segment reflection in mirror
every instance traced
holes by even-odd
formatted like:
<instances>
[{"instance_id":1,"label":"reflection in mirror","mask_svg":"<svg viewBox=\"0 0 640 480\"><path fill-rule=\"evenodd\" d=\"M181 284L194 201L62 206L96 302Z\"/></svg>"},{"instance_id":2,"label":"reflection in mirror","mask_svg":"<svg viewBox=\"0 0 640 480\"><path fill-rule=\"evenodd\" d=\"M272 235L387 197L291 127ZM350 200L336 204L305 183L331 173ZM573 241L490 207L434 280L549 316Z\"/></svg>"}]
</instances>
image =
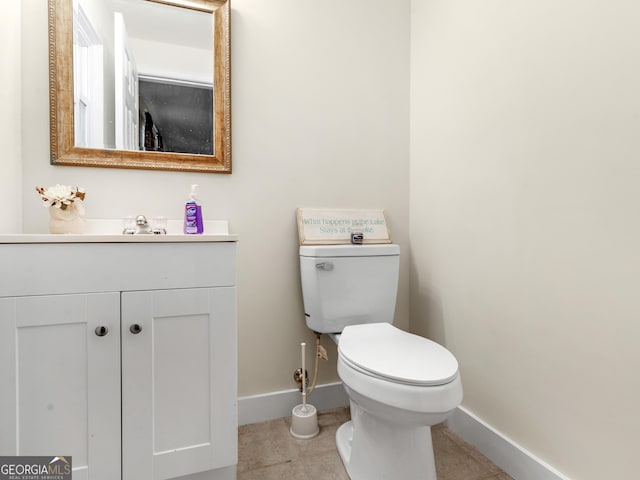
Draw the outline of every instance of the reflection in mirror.
<instances>
[{"instance_id":1,"label":"reflection in mirror","mask_svg":"<svg viewBox=\"0 0 640 480\"><path fill-rule=\"evenodd\" d=\"M231 173L229 0L49 0L51 115L51 155L53 164L199 171Z\"/></svg>"},{"instance_id":2,"label":"reflection in mirror","mask_svg":"<svg viewBox=\"0 0 640 480\"><path fill-rule=\"evenodd\" d=\"M181 8L140 0L73 0L73 21L75 146L82 147L212 154L213 110L213 22L211 13ZM171 38L165 32L172 32Z\"/></svg>"},{"instance_id":3,"label":"reflection in mirror","mask_svg":"<svg viewBox=\"0 0 640 480\"><path fill-rule=\"evenodd\" d=\"M139 76L139 88L141 131L140 149L154 151L177 152L213 155L213 88L203 84L175 82L165 78L158 79Z\"/></svg>"}]
</instances>

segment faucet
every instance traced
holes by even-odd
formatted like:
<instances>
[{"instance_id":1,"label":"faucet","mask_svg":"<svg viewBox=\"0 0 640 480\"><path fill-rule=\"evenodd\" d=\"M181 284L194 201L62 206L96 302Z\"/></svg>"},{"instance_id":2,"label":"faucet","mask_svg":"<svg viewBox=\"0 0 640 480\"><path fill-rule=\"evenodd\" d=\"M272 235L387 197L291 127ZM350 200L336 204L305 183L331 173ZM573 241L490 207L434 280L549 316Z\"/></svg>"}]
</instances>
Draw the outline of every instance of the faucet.
<instances>
[{"instance_id":1,"label":"faucet","mask_svg":"<svg viewBox=\"0 0 640 480\"><path fill-rule=\"evenodd\" d=\"M147 219L144 215L138 215L135 220L135 228L131 226L124 229L122 233L126 235L141 234L165 234L167 233L165 228L151 228Z\"/></svg>"},{"instance_id":2,"label":"faucet","mask_svg":"<svg viewBox=\"0 0 640 480\"><path fill-rule=\"evenodd\" d=\"M152 234L153 232L148 222L146 217L143 215L138 215L136 218L136 227L135 234Z\"/></svg>"}]
</instances>

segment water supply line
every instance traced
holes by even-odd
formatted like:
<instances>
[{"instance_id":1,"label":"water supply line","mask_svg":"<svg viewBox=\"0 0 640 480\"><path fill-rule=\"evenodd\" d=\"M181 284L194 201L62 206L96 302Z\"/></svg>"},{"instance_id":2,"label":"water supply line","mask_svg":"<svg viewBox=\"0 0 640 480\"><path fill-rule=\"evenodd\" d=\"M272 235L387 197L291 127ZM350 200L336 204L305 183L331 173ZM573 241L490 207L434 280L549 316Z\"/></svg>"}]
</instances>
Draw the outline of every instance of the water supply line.
<instances>
[{"instance_id":1,"label":"water supply line","mask_svg":"<svg viewBox=\"0 0 640 480\"><path fill-rule=\"evenodd\" d=\"M307 398L311 395L316 385L317 381L319 366L319 359L325 360L329 359L328 358L326 350L321 344L321 336L322 334L318 332L314 332L316 336L316 350L314 370L313 378L310 387L305 389L301 387L305 395L303 395ZM303 376L306 377L306 372L304 372L304 365L303 367ZM306 380L306 378L303 378L303 387Z\"/></svg>"}]
</instances>

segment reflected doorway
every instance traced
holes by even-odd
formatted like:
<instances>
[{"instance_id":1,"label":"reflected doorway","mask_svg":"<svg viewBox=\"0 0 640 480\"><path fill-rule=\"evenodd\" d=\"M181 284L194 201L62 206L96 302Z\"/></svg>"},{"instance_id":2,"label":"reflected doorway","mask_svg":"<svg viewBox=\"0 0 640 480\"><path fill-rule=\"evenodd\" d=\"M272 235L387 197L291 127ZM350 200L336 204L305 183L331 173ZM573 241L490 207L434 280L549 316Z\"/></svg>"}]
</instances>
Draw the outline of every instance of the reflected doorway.
<instances>
[{"instance_id":1,"label":"reflected doorway","mask_svg":"<svg viewBox=\"0 0 640 480\"><path fill-rule=\"evenodd\" d=\"M139 76L140 126L140 142L141 150L213 155L213 86L201 83Z\"/></svg>"}]
</instances>

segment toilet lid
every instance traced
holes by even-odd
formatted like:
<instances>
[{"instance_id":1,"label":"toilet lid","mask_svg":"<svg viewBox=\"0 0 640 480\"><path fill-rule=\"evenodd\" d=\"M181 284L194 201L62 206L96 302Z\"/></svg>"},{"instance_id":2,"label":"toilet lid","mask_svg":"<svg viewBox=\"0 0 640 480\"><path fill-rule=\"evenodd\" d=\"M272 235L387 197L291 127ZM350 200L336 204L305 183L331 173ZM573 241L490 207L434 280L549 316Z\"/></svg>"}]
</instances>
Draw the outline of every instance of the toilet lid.
<instances>
[{"instance_id":1,"label":"toilet lid","mask_svg":"<svg viewBox=\"0 0 640 480\"><path fill-rule=\"evenodd\" d=\"M454 356L444 347L426 338L405 332L387 323L377 323L348 326L343 330L338 346L339 352L345 360L370 374L399 383L428 386L441 385L448 383L456 377L458 370L458 363Z\"/></svg>"}]
</instances>

